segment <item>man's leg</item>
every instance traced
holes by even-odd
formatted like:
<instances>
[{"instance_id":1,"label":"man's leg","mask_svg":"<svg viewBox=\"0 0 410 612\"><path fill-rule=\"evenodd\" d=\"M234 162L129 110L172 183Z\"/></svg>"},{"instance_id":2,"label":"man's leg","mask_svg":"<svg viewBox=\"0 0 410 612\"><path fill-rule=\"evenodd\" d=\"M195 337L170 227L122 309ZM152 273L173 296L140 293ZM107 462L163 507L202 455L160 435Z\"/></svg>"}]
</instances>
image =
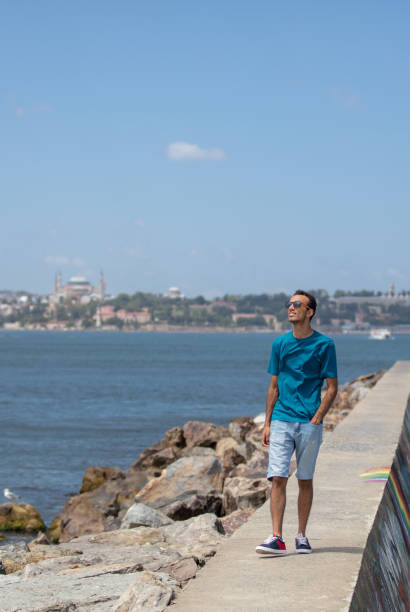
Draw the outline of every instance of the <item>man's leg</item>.
<instances>
[{"instance_id":1,"label":"man's leg","mask_svg":"<svg viewBox=\"0 0 410 612\"><path fill-rule=\"evenodd\" d=\"M272 478L272 485L270 503L271 516L272 516L273 533L282 537L282 532L283 520L286 502L286 489L288 478L276 476Z\"/></svg>"},{"instance_id":2,"label":"man's leg","mask_svg":"<svg viewBox=\"0 0 410 612\"><path fill-rule=\"evenodd\" d=\"M270 502L270 506L272 518L273 532L262 544L256 547L256 552L262 554L286 554L286 547L285 543L282 539L282 527L286 501L286 488L289 472L290 459L295 447L294 438L294 424L277 420L273 420L271 424L268 473L267 477L272 483Z\"/></svg>"},{"instance_id":3,"label":"man's leg","mask_svg":"<svg viewBox=\"0 0 410 612\"><path fill-rule=\"evenodd\" d=\"M298 520L299 522L298 533L305 536L306 528L312 504L313 496L313 479L304 480L298 479L299 488L298 505Z\"/></svg>"},{"instance_id":4,"label":"man's leg","mask_svg":"<svg viewBox=\"0 0 410 612\"><path fill-rule=\"evenodd\" d=\"M313 478L316 461L322 439L322 425L317 426L308 422L299 424L299 430L298 434L295 438L297 467L296 477L298 478L299 491L298 504L298 511L299 523L298 534L295 539L296 553L311 553L312 549L306 536L306 528L312 504L313 496Z\"/></svg>"}]
</instances>

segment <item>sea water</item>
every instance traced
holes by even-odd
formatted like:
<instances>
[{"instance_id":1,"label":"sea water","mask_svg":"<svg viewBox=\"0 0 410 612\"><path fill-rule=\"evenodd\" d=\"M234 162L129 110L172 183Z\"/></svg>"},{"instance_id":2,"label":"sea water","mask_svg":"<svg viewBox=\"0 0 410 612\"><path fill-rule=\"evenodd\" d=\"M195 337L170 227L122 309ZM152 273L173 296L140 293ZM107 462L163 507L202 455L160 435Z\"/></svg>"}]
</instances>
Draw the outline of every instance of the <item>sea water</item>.
<instances>
[{"instance_id":1,"label":"sea water","mask_svg":"<svg viewBox=\"0 0 410 612\"><path fill-rule=\"evenodd\" d=\"M84 332L1 332L0 336L1 385L0 390L1 447L0 478L0 503L7 501L2 497L2 489L7 487L21 496L21 500L36 506L47 525L65 503L67 495L79 492L84 471L89 465L130 467L143 449L161 438L166 430L190 420L210 421L226 425L234 416L255 415L263 412L269 377L266 372L273 335L268 333L231 334ZM391 367L397 359L410 359L410 335L400 335L392 340L371 340L365 335L334 336L337 350L340 382L344 383L360 375Z\"/></svg>"}]
</instances>

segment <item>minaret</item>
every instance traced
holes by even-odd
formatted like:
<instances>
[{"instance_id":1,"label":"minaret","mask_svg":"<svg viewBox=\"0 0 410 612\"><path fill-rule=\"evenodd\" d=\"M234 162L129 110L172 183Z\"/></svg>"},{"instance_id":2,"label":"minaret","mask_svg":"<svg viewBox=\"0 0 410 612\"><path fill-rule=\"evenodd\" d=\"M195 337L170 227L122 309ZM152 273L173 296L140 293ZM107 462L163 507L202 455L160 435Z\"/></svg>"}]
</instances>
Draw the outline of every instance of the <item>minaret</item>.
<instances>
[{"instance_id":1,"label":"minaret","mask_svg":"<svg viewBox=\"0 0 410 612\"><path fill-rule=\"evenodd\" d=\"M95 317L96 323L96 328L101 328L102 324L101 311L101 306L99 305L97 305L96 313Z\"/></svg>"},{"instance_id":2,"label":"minaret","mask_svg":"<svg viewBox=\"0 0 410 612\"><path fill-rule=\"evenodd\" d=\"M98 289L98 293L101 301L103 301L105 292L105 285L104 281L103 272L104 271L100 270L100 276Z\"/></svg>"},{"instance_id":3,"label":"minaret","mask_svg":"<svg viewBox=\"0 0 410 612\"><path fill-rule=\"evenodd\" d=\"M54 290L54 295L57 296L57 295L60 291L62 286L62 281L61 272L57 272L55 275Z\"/></svg>"}]
</instances>

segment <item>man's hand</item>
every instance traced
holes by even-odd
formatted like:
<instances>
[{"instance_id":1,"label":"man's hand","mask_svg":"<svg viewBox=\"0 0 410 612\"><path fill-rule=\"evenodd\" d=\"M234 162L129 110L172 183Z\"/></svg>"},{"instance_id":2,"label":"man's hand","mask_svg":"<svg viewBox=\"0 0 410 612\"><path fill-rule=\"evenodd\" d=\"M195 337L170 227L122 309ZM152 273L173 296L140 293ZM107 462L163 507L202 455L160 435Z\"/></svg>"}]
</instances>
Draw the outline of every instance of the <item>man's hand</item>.
<instances>
[{"instance_id":1,"label":"man's hand","mask_svg":"<svg viewBox=\"0 0 410 612\"><path fill-rule=\"evenodd\" d=\"M332 403L335 398L337 394L338 386L338 382L337 378L326 378L327 386L327 390L317 411L313 417L310 422L315 425L320 425L320 424L330 408Z\"/></svg>"},{"instance_id":2,"label":"man's hand","mask_svg":"<svg viewBox=\"0 0 410 612\"><path fill-rule=\"evenodd\" d=\"M310 423L314 425L320 425L321 421L321 417L316 415L311 419Z\"/></svg>"},{"instance_id":3,"label":"man's hand","mask_svg":"<svg viewBox=\"0 0 410 612\"><path fill-rule=\"evenodd\" d=\"M270 434L270 425L265 425L262 432L262 438L261 438L263 447L264 446L267 447L269 446Z\"/></svg>"}]
</instances>

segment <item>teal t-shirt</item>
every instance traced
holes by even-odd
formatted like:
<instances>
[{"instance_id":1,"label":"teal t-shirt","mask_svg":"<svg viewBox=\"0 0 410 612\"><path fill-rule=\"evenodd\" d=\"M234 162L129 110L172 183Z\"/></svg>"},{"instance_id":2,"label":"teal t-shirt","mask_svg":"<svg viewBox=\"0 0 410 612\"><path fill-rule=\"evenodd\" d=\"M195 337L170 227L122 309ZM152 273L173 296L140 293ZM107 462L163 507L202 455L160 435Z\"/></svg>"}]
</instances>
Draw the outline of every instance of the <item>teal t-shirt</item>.
<instances>
[{"instance_id":1,"label":"teal t-shirt","mask_svg":"<svg viewBox=\"0 0 410 612\"><path fill-rule=\"evenodd\" d=\"M279 396L273 410L272 419L285 421L300 422L309 422L314 415L321 402L321 389L325 378L337 378L337 368L335 346L332 339L316 331L311 336L301 339L294 338L292 331L274 340L268 369L268 373L278 376Z\"/></svg>"}]
</instances>

